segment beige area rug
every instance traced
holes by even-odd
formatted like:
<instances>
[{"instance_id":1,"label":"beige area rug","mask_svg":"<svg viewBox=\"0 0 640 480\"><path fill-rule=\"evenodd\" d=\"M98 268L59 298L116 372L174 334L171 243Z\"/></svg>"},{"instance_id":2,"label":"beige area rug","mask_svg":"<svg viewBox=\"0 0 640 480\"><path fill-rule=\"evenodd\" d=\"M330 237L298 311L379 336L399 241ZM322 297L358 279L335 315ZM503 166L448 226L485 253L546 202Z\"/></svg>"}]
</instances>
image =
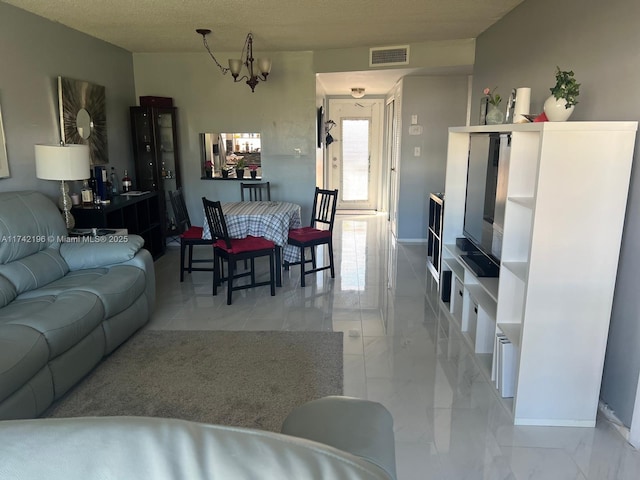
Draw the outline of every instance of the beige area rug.
<instances>
[{"instance_id":1,"label":"beige area rug","mask_svg":"<svg viewBox=\"0 0 640 480\"><path fill-rule=\"evenodd\" d=\"M143 330L139 332L106 359L78 385L50 407L42 417L113 416L127 415L177 418L202 422L279 431L283 420L292 409L310 400L328 395L341 395L343 387L343 340L341 332L292 332L164 331Z\"/></svg>"}]
</instances>

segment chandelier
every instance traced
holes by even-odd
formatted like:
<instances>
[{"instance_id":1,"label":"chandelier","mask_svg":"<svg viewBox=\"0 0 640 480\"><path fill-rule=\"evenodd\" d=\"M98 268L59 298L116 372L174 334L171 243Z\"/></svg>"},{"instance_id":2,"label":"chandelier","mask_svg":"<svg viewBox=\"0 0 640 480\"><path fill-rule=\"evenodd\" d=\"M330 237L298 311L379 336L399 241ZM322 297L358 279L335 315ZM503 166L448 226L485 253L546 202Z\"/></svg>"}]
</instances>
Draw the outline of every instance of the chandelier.
<instances>
[{"instance_id":1,"label":"chandelier","mask_svg":"<svg viewBox=\"0 0 640 480\"><path fill-rule=\"evenodd\" d=\"M214 56L209 47L206 36L211 33L211 29L196 29L196 32L203 36L203 43L207 51L218 67L222 70L223 75L230 71L236 83L246 79L246 84L250 86L253 93L256 85L261 81L266 81L271 69L271 60L268 58L257 58L257 67L260 73L259 75L254 71L253 44L253 37L251 32L247 34L240 59L228 59L229 67L223 67ZM248 73L240 77L243 64L247 69Z\"/></svg>"}]
</instances>

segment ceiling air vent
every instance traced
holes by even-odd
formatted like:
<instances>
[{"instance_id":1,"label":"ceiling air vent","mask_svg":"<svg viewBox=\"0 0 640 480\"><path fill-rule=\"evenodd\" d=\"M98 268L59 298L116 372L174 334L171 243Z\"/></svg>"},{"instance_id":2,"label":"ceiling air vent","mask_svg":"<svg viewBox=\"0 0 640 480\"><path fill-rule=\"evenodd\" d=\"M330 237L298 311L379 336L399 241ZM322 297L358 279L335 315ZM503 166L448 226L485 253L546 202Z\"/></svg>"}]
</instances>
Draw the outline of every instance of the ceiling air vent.
<instances>
[{"instance_id":1,"label":"ceiling air vent","mask_svg":"<svg viewBox=\"0 0 640 480\"><path fill-rule=\"evenodd\" d=\"M382 47L370 48L370 60L369 65L370 67L377 66L386 66L405 65L409 64L409 45L402 46Z\"/></svg>"}]
</instances>

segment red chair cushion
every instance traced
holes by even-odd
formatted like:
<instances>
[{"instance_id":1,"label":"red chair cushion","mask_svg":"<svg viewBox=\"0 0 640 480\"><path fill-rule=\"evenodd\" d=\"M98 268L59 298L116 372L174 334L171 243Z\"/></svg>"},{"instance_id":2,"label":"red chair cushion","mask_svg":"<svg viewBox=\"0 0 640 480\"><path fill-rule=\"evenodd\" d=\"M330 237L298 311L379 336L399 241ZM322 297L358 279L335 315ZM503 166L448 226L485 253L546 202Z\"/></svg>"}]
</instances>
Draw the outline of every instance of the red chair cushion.
<instances>
[{"instance_id":1,"label":"red chair cushion","mask_svg":"<svg viewBox=\"0 0 640 480\"><path fill-rule=\"evenodd\" d=\"M191 226L190 228L181 234L181 237L185 239L202 239L203 229L203 227L195 226Z\"/></svg>"},{"instance_id":2,"label":"red chair cushion","mask_svg":"<svg viewBox=\"0 0 640 480\"><path fill-rule=\"evenodd\" d=\"M272 249L276 247L273 242L261 237L248 236L248 237L240 239L231 239L231 249L227 248L226 242L222 239L217 240L214 246L223 250L231 254L237 254L255 251Z\"/></svg>"},{"instance_id":3,"label":"red chair cushion","mask_svg":"<svg viewBox=\"0 0 640 480\"><path fill-rule=\"evenodd\" d=\"M331 231L327 230L321 230L310 227L302 227L304 228L292 229L289 232L289 239L301 243L323 239L331 239Z\"/></svg>"}]
</instances>

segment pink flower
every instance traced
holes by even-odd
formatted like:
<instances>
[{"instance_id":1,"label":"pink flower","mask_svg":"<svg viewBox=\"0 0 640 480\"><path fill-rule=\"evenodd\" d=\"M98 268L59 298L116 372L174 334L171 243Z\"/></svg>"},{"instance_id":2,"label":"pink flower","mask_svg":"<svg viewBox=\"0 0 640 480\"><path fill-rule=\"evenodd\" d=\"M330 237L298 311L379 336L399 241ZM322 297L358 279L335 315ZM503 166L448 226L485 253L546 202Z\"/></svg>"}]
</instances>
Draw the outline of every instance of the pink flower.
<instances>
[{"instance_id":1,"label":"pink flower","mask_svg":"<svg viewBox=\"0 0 640 480\"><path fill-rule=\"evenodd\" d=\"M484 95L488 96L488 102L493 105L497 107L500 103L502 99L500 95L496 93L497 87L494 87L493 92L492 94L492 90L486 87L483 91Z\"/></svg>"},{"instance_id":2,"label":"pink flower","mask_svg":"<svg viewBox=\"0 0 640 480\"><path fill-rule=\"evenodd\" d=\"M204 164L205 169L211 169L213 166L212 162L210 161L206 161Z\"/></svg>"},{"instance_id":3,"label":"pink flower","mask_svg":"<svg viewBox=\"0 0 640 480\"><path fill-rule=\"evenodd\" d=\"M250 164L249 167L250 170L255 171L258 169L258 165L252 164Z\"/></svg>"}]
</instances>

